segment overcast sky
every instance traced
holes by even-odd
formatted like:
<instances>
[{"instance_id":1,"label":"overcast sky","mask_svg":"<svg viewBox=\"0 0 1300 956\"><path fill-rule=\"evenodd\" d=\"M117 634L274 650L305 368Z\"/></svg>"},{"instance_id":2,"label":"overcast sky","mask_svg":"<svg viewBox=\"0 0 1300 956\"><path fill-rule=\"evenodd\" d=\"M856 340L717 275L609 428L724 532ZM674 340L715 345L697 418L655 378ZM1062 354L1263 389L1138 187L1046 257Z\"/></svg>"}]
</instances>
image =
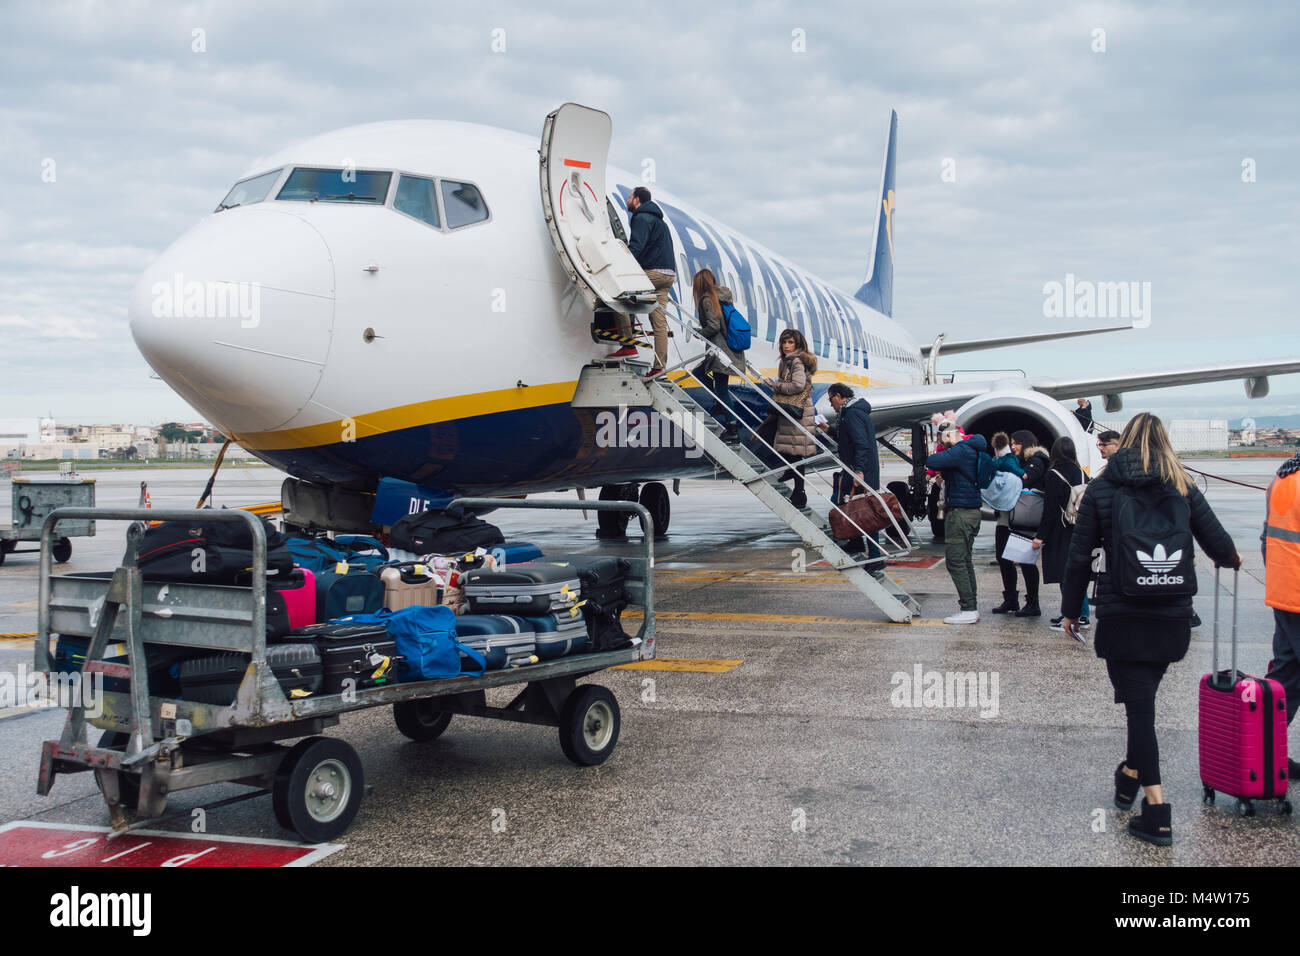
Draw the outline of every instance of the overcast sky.
<instances>
[{"instance_id":1,"label":"overcast sky","mask_svg":"<svg viewBox=\"0 0 1300 956\"><path fill-rule=\"evenodd\" d=\"M1050 375L1300 356L1300 123L1300 15L1290 4L970 2L818 5L762 3L737 12L714 5L663 1L636 8L597 3L247 3L41 2L0 7L0 170L4 184L0 226L0 418L52 414L63 421L159 421L196 416L150 372L132 344L124 313L130 288L153 257L212 208L255 158L329 129L381 119L432 118L474 121L538 135L546 112L569 99L606 110L615 119L611 161L631 170L653 157L659 184L852 294L865 276L889 108L899 112L894 315L924 343L940 332L959 339L1088 325L1084 320L1044 317L1043 285L1072 273L1083 280L1151 282L1151 328L1067 343L953 357L945 368L1014 368ZM1240 383L1128 394L1125 408L1198 418L1300 413L1300 375L1274 380L1271 398L1246 404ZM1246 159L1253 160L1255 182L1242 182Z\"/></svg>"}]
</instances>

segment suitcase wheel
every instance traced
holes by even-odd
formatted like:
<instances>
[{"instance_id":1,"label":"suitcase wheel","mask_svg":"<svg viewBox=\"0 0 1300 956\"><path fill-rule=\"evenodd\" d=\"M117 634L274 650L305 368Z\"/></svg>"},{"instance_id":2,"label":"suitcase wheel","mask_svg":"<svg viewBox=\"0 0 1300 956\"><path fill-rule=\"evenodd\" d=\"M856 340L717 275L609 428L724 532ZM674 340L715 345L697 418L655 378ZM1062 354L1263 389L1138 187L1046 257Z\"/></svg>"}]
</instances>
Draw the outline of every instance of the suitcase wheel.
<instances>
[{"instance_id":1,"label":"suitcase wheel","mask_svg":"<svg viewBox=\"0 0 1300 956\"><path fill-rule=\"evenodd\" d=\"M297 833L309 843L328 842L346 831L356 816L364 791L364 776L361 761L355 749L345 742L336 738L312 737L301 741L288 752L277 769L272 793L274 814L282 826Z\"/></svg>"},{"instance_id":2,"label":"suitcase wheel","mask_svg":"<svg viewBox=\"0 0 1300 956\"><path fill-rule=\"evenodd\" d=\"M603 686L587 684L577 687L565 701L560 718L559 734L562 749L567 758L579 766L594 766L603 763L613 751L619 735L621 717L617 701L612 692Z\"/></svg>"},{"instance_id":3,"label":"suitcase wheel","mask_svg":"<svg viewBox=\"0 0 1300 956\"><path fill-rule=\"evenodd\" d=\"M1290 801L1285 799L1280 802L1279 809L1279 815L1291 815L1293 809Z\"/></svg>"},{"instance_id":4,"label":"suitcase wheel","mask_svg":"<svg viewBox=\"0 0 1300 956\"><path fill-rule=\"evenodd\" d=\"M1248 817L1255 815L1255 809L1252 801L1239 798L1236 802L1236 809L1239 816Z\"/></svg>"},{"instance_id":5,"label":"suitcase wheel","mask_svg":"<svg viewBox=\"0 0 1300 956\"><path fill-rule=\"evenodd\" d=\"M1210 805L1215 805L1215 792L1213 788L1203 785L1203 803Z\"/></svg>"}]
</instances>

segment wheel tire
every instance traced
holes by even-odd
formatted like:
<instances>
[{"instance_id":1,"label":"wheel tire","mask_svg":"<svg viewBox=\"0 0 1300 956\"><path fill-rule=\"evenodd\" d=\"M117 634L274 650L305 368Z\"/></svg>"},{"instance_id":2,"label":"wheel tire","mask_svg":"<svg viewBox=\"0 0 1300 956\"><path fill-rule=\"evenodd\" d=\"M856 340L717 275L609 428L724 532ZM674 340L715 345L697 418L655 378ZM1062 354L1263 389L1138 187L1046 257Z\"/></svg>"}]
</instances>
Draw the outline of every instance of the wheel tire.
<instances>
[{"instance_id":1,"label":"wheel tire","mask_svg":"<svg viewBox=\"0 0 1300 956\"><path fill-rule=\"evenodd\" d=\"M943 518L938 517L938 506L942 492L939 486L935 485L928 494L927 509L930 526L935 542L943 543L945 539L945 523Z\"/></svg>"},{"instance_id":2,"label":"wheel tire","mask_svg":"<svg viewBox=\"0 0 1300 956\"><path fill-rule=\"evenodd\" d=\"M1236 802L1236 810L1239 816L1248 817L1254 815L1254 808L1252 804L1246 800L1238 799Z\"/></svg>"},{"instance_id":3,"label":"wheel tire","mask_svg":"<svg viewBox=\"0 0 1300 956\"><path fill-rule=\"evenodd\" d=\"M1291 815L1293 811L1292 803L1288 800L1284 800L1280 803L1279 810L1279 814L1284 815Z\"/></svg>"},{"instance_id":4,"label":"wheel tire","mask_svg":"<svg viewBox=\"0 0 1300 956\"><path fill-rule=\"evenodd\" d=\"M3 565L5 558L8 553L9 549L7 546L10 542L0 542L0 565Z\"/></svg>"},{"instance_id":5,"label":"wheel tire","mask_svg":"<svg viewBox=\"0 0 1300 956\"><path fill-rule=\"evenodd\" d=\"M886 484L886 489L895 495L903 509L904 514L910 519L914 515L912 497L908 483L903 481L893 481Z\"/></svg>"},{"instance_id":6,"label":"wheel tire","mask_svg":"<svg viewBox=\"0 0 1300 956\"><path fill-rule=\"evenodd\" d=\"M1216 797L1215 792L1212 788L1203 785L1203 803L1214 806Z\"/></svg>"},{"instance_id":7,"label":"wheel tire","mask_svg":"<svg viewBox=\"0 0 1300 956\"><path fill-rule=\"evenodd\" d=\"M312 737L301 741L287 753L276 772L272 793L274 814L278 822L310 843L326 842L345 832L356 816L364 791L364 770L355 749L345 742L334 738Z\"/></svg>"},{"instance_id":8,"label":"wheel tire","mask_svg":"<svg viewBox=\"0 0 1300 956\"><path fill-rule=\"evenodd\" d=\"M583 685L576 688L565 701L560 718L559 736L562 749L566 757L578 766L594 766L603 763L613 751L618 739L621 723L620 710L614 694L605 687L597 685Z\"/></svg>"},{"instance_id":9,"label":"wheel tire","mask_svg":"<svg viewBox=\"0 0 1300 956\"><path fill-rule=\"evenodd\" d=\"M124 773L118 773L119 799L123 808L129 812L134 813L138 806L140 790L140 783L138 778ZM99 748L125 751L129 739L127 734L122 732L107 730L101 736L98 743ZM102 790L99 783L98 775L95 775L96 786Z\"/></svg>"},{"instance_id":10,"label":"wheel tire","mask_svg":"<svg viewBox=\"0 0 1300 956\"><path fill-rule=\"evenodd\" d=\"M671 504L670 495L665 485L659 482L649 482L642 487L639 497L639 503L651 513L654 537L659 538L666 536L671 517Z\"/></svg>"},{"instance_id":11,"label":"wheel tire","mask_svg":"<svg viewBox=\"0 0 1300 956\"><path fill-rule=\"evenodd\" d=\"M626 530L631 517L630 513L599 511L597 514L598 530L597 536L601 538L621 538L626 536ZM606 485L601 488L599 495L600 501L614 501L637 500L634 485ZM633 489L630 498L628 491L629 487Z\"/></svg>"},{"instance_id":12,"label":"wheel tire","mask_svg":"<svg viewBox=\"0 0 1300 956\"><path fill-rule=\"evenodd\" d=\"M72 551L72 546L70 541L65 537L55 541L52 548L52 555L56 563L65 563L70 559Z\"/></svg>"},{"instance_id":13,"label":"wheel tire","mask_svg":"<svg viewBox=\"0 0 1300 956\"><path fill-rule=\"evenodd\" d=\"M396 702L393 709L393 717L400 732L411 740L424 742L436 739L445 731L453 716L450 712L438 710L432 699Z\"/></svg>"}]
</instances>

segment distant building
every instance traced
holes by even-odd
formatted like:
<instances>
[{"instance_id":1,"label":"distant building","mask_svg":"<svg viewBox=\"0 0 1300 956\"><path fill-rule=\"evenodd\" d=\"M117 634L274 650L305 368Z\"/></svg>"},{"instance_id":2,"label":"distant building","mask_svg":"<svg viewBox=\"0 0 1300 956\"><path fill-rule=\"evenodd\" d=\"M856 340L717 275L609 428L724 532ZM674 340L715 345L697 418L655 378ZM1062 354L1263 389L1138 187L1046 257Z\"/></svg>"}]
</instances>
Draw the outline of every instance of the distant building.
<instances>
[{"instance_id":1,"label":"distant building","mask_svg":"<svg viewBox=\"0 0 1300 956\"><path fill-rule=\"evenodd\" d=\"M1229 432L1227 420L1200 420L1172 419L1164 422L1175 452L1182 453L1208 451L1226 451L1229 446ZM1126 422L1106 422L1098 421L1095 427L1098 431L1108 429L1123 432Z\"/></svg>"}]
</instances>

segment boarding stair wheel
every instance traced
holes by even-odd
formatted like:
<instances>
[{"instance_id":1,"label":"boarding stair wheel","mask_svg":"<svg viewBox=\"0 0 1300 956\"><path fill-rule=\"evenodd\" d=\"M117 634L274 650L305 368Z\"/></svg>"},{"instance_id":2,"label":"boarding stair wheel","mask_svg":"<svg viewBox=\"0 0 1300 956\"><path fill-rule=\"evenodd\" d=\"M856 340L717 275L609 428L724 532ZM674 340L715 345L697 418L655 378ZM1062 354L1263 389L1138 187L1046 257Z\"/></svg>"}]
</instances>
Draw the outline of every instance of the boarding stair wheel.
<instances>
[{"instance_id":1,"label":"boarding stair wheel","mask_svg":"<svg viewBox=\"0 0 1300 956\"><path fill-rule=\"evenodd\" d=\"M286 754L276 771L272 794L274 812L278 823L310 843L326 842L344 833L355 819L364 791L364 772L357 751L345 741L327 737L310 737L301 741Z\"/></svg>"},{"instance_id":2,"label":"boarding stair wheel","mask_svg":"<svg viewBox=\"0 0 1300 956\"><path fill-rule=\"evenodd\" d=\"M613 751L618 739L621 723L621 717L617 700L611 691L600 685L586 684L577 687L565 701L560 716L559 735L562 749L566 757L578 766L594 766L603 763Z\"/></svg>"}]
</instances>

